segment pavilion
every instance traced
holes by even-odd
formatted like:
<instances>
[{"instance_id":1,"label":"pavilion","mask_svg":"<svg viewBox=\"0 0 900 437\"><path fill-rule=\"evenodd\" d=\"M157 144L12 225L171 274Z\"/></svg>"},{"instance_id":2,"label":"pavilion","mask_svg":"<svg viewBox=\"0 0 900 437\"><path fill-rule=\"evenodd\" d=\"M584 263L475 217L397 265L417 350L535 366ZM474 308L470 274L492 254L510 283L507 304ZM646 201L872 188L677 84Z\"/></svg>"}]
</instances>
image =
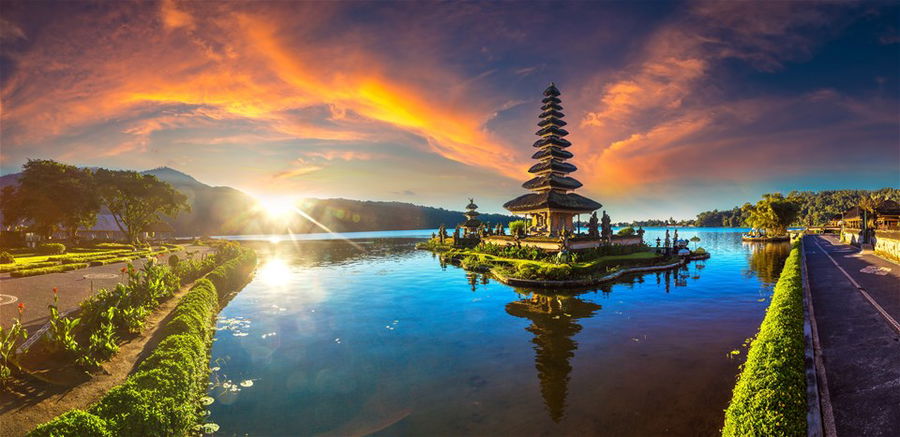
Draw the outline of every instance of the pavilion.
<instances>
[{"instance_id":1,"label":"pavilion","mask_svg":"<svg viewBox=\"0 0 900 437\"><path fill-rule=\"evenodd\" d=\"M563 232L574 233L573 217L579 214L588 214L601 208L602 204L574 193L583 184L567 175L577 170L575 166L565 161L573 157L572 153L566 150L572 143L563 138L569 134L563 127L567 124L563 119L560 92L553 82L544 92L538 126L541 128L535 133L540 137L532 146L538 149L531 158L539 161L528 170L535 176L521 186L533 192L518 197L504 204L504 208L515 214L523 214L531 218L527 234L540 236L555 237Z\"/></svg>"}]
</instances>

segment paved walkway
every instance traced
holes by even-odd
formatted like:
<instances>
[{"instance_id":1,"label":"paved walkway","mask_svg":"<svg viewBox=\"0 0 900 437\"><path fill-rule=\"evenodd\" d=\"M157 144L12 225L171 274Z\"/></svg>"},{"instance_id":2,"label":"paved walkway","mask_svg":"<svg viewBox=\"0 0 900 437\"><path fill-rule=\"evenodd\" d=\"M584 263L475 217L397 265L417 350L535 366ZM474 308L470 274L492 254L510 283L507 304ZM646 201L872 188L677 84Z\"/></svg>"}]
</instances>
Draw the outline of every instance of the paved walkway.
<instances>
[{"instance_id":1,"label":"paved walkway","mask_svg":"<svg viewBox=\"0 0 900 437\"><path fill-rule=\"evenodd\" d=\"M852 246L840 244L835 238L827 236L805 236L804 246L815 318L819 336L830 401L833 409L835 427L838 436L900 436L900 334L890 320L900 320L900 265L894 264L870 254L863 254ZM863 288L869 298L861 292L857 287Z\"/></svg>"},{"instance_id":2,"label":"paved walkway","mask_svg":"<svg viewBox=\"0 0 900 437\"><path fill-rule=\"evenodd\" d=\"M49 315L48 306L53 300L52 288L57 287L59 296L59 307L61 312L77 308L82 301L100 288L111 288L124 279L120 269L127 264L123 262L102 266L85 268L72 271L21 278L11 278L6 273L0 279L0 326L9 327L17 316L17 304L23 302L26 308L22 322L31 333L48 321ZM189 246L185 249L199 257L210 249L205 246ZM142 259L132 261L136 268L140 268L146 260ZM174 253L184 258L185 251ZM162 261L167 261L170 254L166 254ZM15 297L14 301L9 296Z\"/></svg>"}]
</instances>

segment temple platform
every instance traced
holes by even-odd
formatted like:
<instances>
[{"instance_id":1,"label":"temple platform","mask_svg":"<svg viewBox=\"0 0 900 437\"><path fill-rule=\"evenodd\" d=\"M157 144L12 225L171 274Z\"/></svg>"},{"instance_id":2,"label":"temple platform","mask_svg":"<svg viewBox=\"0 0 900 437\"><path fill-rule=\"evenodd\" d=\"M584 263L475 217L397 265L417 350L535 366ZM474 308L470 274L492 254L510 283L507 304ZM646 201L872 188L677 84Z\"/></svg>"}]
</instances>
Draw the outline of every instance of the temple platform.
<instances>
[{"instance_id":1,"label":"temple platform","mask_svg":"<svg viewBox=\"0 0 900 437\"><path fill-rule=\"evenodd\" d=\"M562 242L559 238L534 236L522 238L517 240L512 236L500 235L482 236L482 243L491 244L501 246L520 245L523 247L535 247L547 251L557 252L561 250ZM576 236L568 239L566 249L571 250L580 250L603 247L607 244L604 239L584 236ZM621 236L615 235L611 237L610 245L625 246L639 245L643 243L641 236Z\"/></svg>"}]
</instances>

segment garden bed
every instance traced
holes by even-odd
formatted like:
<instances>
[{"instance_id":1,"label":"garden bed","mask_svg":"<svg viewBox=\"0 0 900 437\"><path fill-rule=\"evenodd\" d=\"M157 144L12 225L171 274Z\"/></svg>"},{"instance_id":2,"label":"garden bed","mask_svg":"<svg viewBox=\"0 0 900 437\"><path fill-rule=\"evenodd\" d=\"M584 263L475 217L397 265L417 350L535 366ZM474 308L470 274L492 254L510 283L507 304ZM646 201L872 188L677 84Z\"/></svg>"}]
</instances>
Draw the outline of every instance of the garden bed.
<instances>
[{"instance_id":1,"label":"garden bed","mask_svg":"<svg viewBox=\"0 0 900 437\"><path fill-rule=\"evenodd\" d=\"M95 401L114 385L122 381L132 369L151 336L159 337L164 334L172 334L178 320L177 308L163 330L157 329L178 302L179 306L186 301L196 287L196 283L191 292L183 290L173 296L184 299L175 299L163 297L145 321L143 333L130 336L120 331L126 340L118 344L110 362L105 364L102 355L96 368L102 368L101 372L94 372L90 377L85 371L84 364L73 361L73 355L64 351L47 349L44 341L39 341L23 355L21 363L29 372L26 384L17 384L21 387L38 387L23 399L28 405L4 414L2 420L17 424L19 431L10 435L21 435L36 424L43 422L70 408L83 407ZM223 294L236 289L243 285L255 266L255 254L250 250L232 251L227 259L212 257L203 259L182 261L172 269L185 284L189 284L208 272L209 281L201 281L208 284L217 283ZM115 292L99 293L84 303L79 315L89 323L98 314L106 314L105 308L124 306L121 299L109 300L115 296ZM34 398L34 392L46 392L46 402L39 402L41 397ZM4 397L4 405L17 402L8 393ZM81 394L58 396L54 392L63 391ZM26 427L19 426L22 419L31 424ZM75 337L85 342L85 334ZM93 346L94 342L87 340L87 346ZM102 328L104 318L100 316ZM5 430L0 435L8 435Z\"/></svg>"}]
</instances>

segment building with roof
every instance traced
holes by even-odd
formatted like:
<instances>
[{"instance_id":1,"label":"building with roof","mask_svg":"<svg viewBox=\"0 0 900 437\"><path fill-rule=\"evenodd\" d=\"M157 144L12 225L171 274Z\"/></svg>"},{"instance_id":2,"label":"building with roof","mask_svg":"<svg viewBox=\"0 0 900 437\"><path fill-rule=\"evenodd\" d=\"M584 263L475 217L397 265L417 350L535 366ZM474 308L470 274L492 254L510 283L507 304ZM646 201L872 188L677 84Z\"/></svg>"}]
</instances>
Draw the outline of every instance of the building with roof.
<instances>
[{"instance_id":1,"label":"building with roof","mask_svg":"<svg viewBox=\"0 0 900 437\"><path fill-rule=\"evenodd\" d=\"M529 221L528 234L533 235L554 237L565 231L575 233L574 217L579 214L588 214L602 207L600 203L573 192L583 184L568 175L578 168L566 161L573 157L572 153L566 150L572 144L564 138L569 134L563 127L567 124L563 119L560 92L552 82L544 92L538 125L540 129L535 133L539 138L532 146L538 150L531 157L538 161L528 171L535 176L523 184L523 188L533 191L506 202L503 206L512 213L525 215Z\"/></svg>"}]
</instances>

